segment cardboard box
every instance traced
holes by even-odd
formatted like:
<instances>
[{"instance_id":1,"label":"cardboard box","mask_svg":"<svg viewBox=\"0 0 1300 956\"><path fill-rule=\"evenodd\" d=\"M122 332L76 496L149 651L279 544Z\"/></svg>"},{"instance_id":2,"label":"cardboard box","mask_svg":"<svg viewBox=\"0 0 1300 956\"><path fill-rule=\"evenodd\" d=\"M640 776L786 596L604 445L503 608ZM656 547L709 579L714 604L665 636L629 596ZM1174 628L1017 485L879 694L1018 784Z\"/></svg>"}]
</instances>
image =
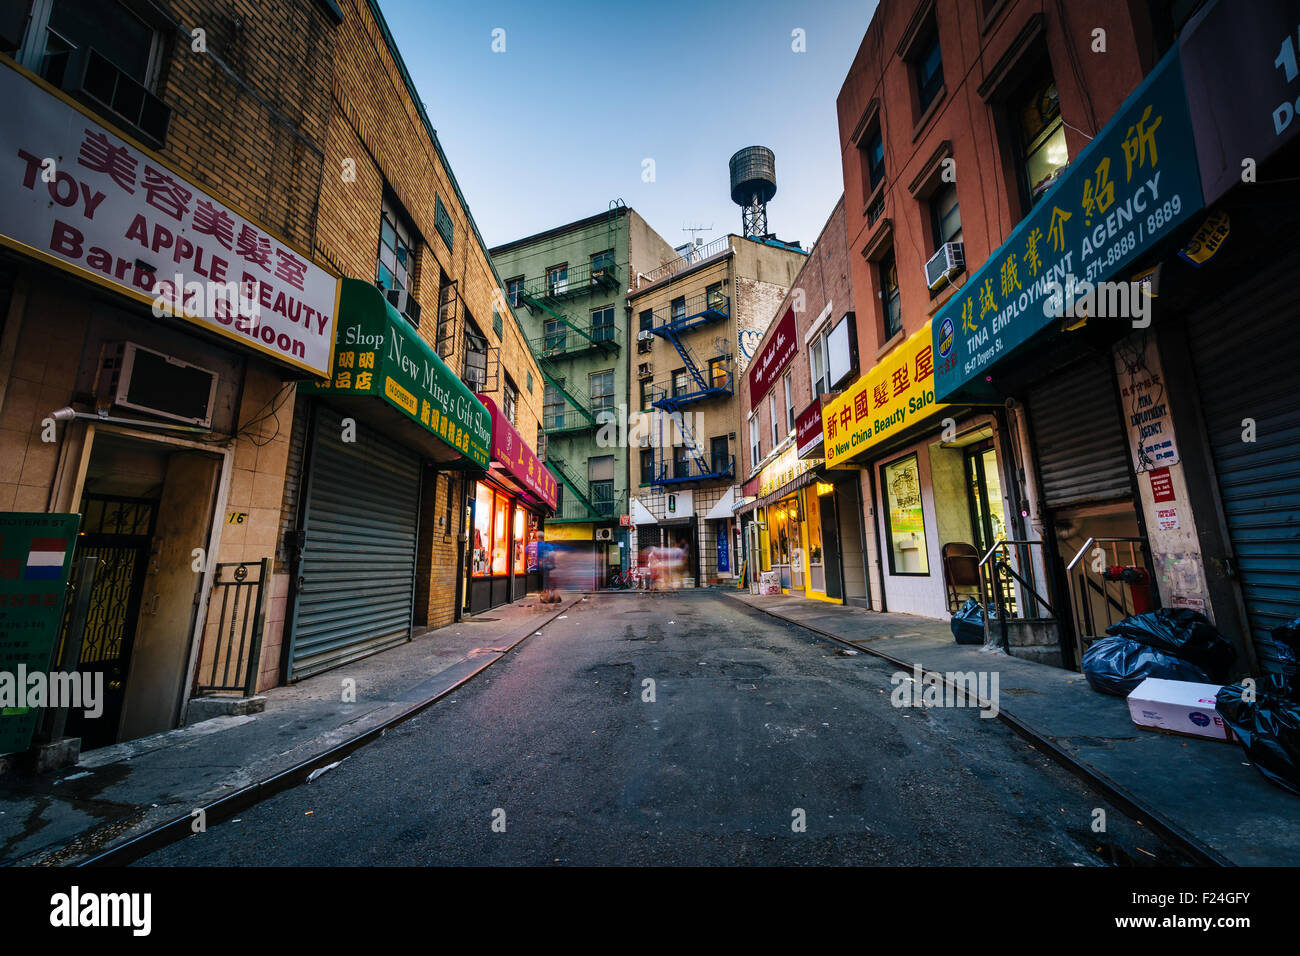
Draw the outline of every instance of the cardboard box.
<instances>
[{"instance_id":1,"label":"cardboard box","mask_svg":"<svg viewBox=\"0 0 1300 956\"><path fill-rule=\"evenodd\" d=\"M769 571L760 573L760 589L759 593L765 595L780 595L782 591L780 579L780 573L775 571Z\"/></svg>"},{"instance_id":2,"label":"cardboard box","mask_svg":"<svg viewBox=\"0 0 1300 956\"><path fill-rule=\"evenodd\" d=\"M1147 678L1129 694L1127 699L1132 720L1139 727L1217 740L1230 741L1235 737L1215 709L1216 696L1221 687L1217 685L1152 678Z\"/></svg>"}]
</instances>

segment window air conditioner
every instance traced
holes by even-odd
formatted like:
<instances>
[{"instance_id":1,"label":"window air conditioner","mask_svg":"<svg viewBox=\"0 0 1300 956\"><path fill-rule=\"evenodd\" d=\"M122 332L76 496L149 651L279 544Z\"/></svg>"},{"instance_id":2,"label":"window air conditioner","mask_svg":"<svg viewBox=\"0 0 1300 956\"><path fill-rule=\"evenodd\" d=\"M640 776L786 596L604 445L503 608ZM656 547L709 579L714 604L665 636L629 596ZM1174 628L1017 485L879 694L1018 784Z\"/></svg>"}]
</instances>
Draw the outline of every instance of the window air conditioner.
<instances>
[{"instance_id":1,"label":"window air conditioner","mask_svg":"<svg viewBox=\"0 0 1300 956\"><path fill-rule=\"evenodd\" d=\"M641 377L652 377L654 368L652 362L645 362L638 365L638 375Z\"/></svg>"},{"instance_id":2,"label":"window air conditioner","mask_svg":"<svg viewBox=\"0 0 1300 956\"><path fill-rule=\"evenodd\" d=\"M653 331L646 329L638 331L638 341L652 341L654 337Z\"/></svg>"},{"instance_id":3,"label":"window air conditioner","mask_svg":"<svg viewBox=\"0 0 1300 956\"><path fill-rule=\"evenodd\" d=\"M926 264L925 269L927 286L932 291L940 287L954 275L964 269L964 245L960 242L949 242L942 245Z\"/></svg>"},{"instance_id":4,"label":"window air conditioner","mask_svg":"<svg viewBox=\"0 0 1300 956\"><path fill-rule=\"evenodd\" d=\"M131 342L116 342L103 345L95 386L96 398L101 402L204 428L210 428L218 380L217 373Z\"/></svg>"},{"instance_id":5,"label":"window air conditioner","mask_svg":"<svg viewBox=\"0 0 1300 956\"><path fill-rule=\"evenodd\" d=\"M613 528L597 528L595 531L595 540L600 541L613 541Z\"/></svg>"},{"instance_id":6,"label":"window air conditioner","mask_svg":"<svg viewBox=\"0 0 1300 956\"><path fill-rule=\"evenodd\" d=\"M420 315L420 307L418 301L406 290L392 289L386 291L387 300L398 312L408 318L413 325L418 326Z\"/></svg>"}]
</instances>

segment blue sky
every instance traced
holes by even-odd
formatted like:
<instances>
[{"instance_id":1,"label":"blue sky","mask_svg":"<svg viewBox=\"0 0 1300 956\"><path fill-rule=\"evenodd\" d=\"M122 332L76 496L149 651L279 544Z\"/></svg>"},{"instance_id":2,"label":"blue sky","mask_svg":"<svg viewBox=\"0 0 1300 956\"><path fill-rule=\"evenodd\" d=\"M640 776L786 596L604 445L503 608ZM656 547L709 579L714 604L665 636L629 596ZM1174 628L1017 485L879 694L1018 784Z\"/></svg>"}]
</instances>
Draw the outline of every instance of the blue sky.
<instances>
[{"instance_id":1,"label":"blue sky","mask_svg":"<svg viewBox=\"0 0 1300 956\"><path fill-rule=\"evenodd\" d=\"M739 209L729 199L727 159L740 147L761 143L776 153L778 192L769 206L769 227L778 237L811 246L843 188L834 102L876 4L870 0L817 0L813 2L664 2L652 4L576 2L456 3L422 0L379 1L485 240L492 246L607 209L610 199L623 198L674 246L690 238L683 226L704 225L703 239L741 229ZM805 30L806 53L792 52L792 30ZM505 53L492 52L492 30L505 30ZM642 182L642 162L655 161L655 182Z\"/></svg>"}]
</instances>

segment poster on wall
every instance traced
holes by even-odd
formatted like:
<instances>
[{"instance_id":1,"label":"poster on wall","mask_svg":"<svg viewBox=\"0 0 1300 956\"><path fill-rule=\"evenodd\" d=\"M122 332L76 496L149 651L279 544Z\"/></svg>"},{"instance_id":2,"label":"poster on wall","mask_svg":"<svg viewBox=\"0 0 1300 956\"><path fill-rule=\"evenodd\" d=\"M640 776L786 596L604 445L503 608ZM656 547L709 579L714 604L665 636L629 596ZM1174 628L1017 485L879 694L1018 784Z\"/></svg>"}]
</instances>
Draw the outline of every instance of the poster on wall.
<instances>
[{"instance_id":1,"label":"poster on wall","mask_svg":"<svg viewBox=\"0 0 1300 956\"><path fill-rule=\"evenodd\" d=\"M1116 348L1117 373L1126 430L1135 473L1149 472L1178 463L1180 459L1174 435L1159 357L1153 340L1147 339L1138 346L1126 347L1122 345Z\"/></svg>"},{"instance_id":2,"label":"poster on wall","mask_svg":"<svg viewBox=\"0 0 1300 956\"><path fill-rule=\"evenodd\" d=\"M727 530L727 522L723 520L718 522L716 526L717 556L717 568L720 573L730 573L729 550L729 540Z\"/></svg>"}]
</instances>

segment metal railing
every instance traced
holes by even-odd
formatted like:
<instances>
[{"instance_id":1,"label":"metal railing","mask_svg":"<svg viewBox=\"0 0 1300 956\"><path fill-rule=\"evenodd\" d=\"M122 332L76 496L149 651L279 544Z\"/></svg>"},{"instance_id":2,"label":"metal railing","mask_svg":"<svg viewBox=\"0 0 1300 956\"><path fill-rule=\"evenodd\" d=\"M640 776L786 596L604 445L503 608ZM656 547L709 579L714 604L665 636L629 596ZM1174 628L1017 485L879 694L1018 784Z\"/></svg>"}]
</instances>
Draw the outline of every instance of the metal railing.
<instances>
[{"instance_id":1,"label":"metal railing","mask_svg":"<svg viewBox=\"0 0 1300 956\"><path fill-rule=\"evenodd\" d=\"M681 308L675 311L672 304L653 310L653 331L659 334L685 331L707 322L726 318L729 314L729 297L719 291L706 291L685 298Z\"/></svg>"},{"instance_id":2,"label":"metal railing","mask_svg":"<svg viewBox=\"0 0 1300 956\"><path fill-rule=\"evenodd\" d=\"M557 512L549 521L589 521L615 518L627 512L628 491L623 489L615 492L612 498L603 498L594 492L590 492L589 504L573 495L566 495Z\"/></svg>"},{"instance_id":3,"label":"metal railing","mask_svg":"<svg viewBox=\"0 0 1300 956\"><path fill-rule=\"evenodd\" d=\"M718 460L711 460L700 455L689 455L685 457L663 458L656 462L657 470L653 485L669 485L691 481L712 480L735 477L735 460L733 454Z\"/></svg>"},{"instance_id":4,"label":"metal railing","mask_svg":"<svg viewBox=\"0 0 1300 956\"><path fill-rule=\"evenodd\" d=\"M996 542L981 559L978 566L980 581L980 602L983 609L985 646L998 646L1006 652L1009 647L1009 623L1010 619L1027 620L1055 619L1057 615L1043 591L1038 577L1045 572L1042 540L1003 540ZM996 618L999 626L997 641L992 638L991 618ZM1033 551L1034 547L1039 549L1036 557Z\"/></svg>"},{"instance_id":5,"label":"metal railing","mask_svg":"<svg viewBox=\"0 0 1300 956\"><path fill-rule=\"evenodd\" d=\"M617 265L608 262L599 264L594 268L588 261L567 268L563 278L555 274L541 276L525 281L521 290L523 297L554 300L587 294L599 289L612 289L619 285L619 271Z\"/></svg>"},{"instance_id":6,"label":"metal railing","mask_svg":"<svg viewBox=\"0 0 1300 956\"><path fill-rule=\"evenodd\" d=\"M1075 639L1076 661L1081 662L1086 643L1100 637L1111 624L1146 609L1150 601L1142 602L1137 598L1145 588L1149 597L1152 578L1145 539L1138 537L1089 537L1067 565L1066 573L1075 621Z\"/></svg>"},{"instance_id":7,"label":"metal railing","mask_svg":"<svg viewBox=\"0 0 1300 956\"><path fill-rule=\"evenodd\" d=\"M581 332L565 327L528 340L530 351L536 356L546 358L562 358L579 354L590 350L604 348L614 351L621 350L624 338L623 330L611 325L583 326Z\"/></svg>"},{"instance_id":8,"label":"metal railing","mask_svg":"<svg viewBox=\"0 0 1300 956\"><path fill-rule=\"evenodd\" d=\"M729 237L725 235L706 244L692 247L689 252L644 274L638 274L636 286L649 285L699 264L706 260L730 250Z\"/></svg>"},{"instance_id":9,"label":"metal railing","mask_svg":"<svg viewBox=\"0 0 1300 956\"><path fill-rule=\"evenodd\" d=\"M211 604L220 607L210 666L202 667L200 673L208 675L206 681L201 677L195 691L200 694L210 692L241 692L245 697L255 694L265 616L264 599L271 572L271 558L265 558L258 562L218 563L212 589Z\"/></svg>"}]
</instances>

